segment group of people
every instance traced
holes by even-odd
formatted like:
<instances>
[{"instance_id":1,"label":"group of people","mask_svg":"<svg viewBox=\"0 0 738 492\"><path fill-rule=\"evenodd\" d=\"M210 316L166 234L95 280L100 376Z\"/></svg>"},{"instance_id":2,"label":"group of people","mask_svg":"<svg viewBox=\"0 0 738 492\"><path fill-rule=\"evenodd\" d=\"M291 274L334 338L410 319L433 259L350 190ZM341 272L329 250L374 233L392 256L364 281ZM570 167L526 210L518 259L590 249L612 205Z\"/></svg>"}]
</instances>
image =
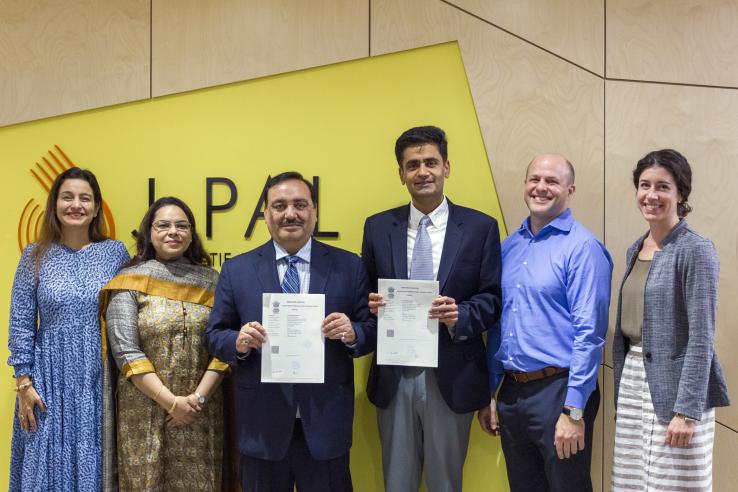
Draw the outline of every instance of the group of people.
<instances>
[{"instance_id":1,"label":"group of people","mask_svg":"<svg viewBox=\"0 0 738 492\"><path fill-rule=\"evenodd\" d=\"M212 269L188 205L173 196L159 199L148 209L138 229L133 260L120 242L106 238L100 212L102 197L94 174L74 167L58 176L50 192L39 239L23 251L12 290L9 344L17 394L10 468L10 491L51 490L221 490L228 457L224 456L224 434L234 435L241 487L245 491L352 491L349 463L354 407L354 359L376 351L378 313L386 303L378 291L378 279L438 280L440 294L428 307L428 317L439 320L437 368L371 364L366 394L376 407L386 491L418 492L423 474L429 491L460 491L474 412L486 433L501 437L511 491L592 491L590 476L593 425L600 399L597 376L608 325L612 261L605 247L573 217L569 205L576 189L574 166L558 154L536 156L526 168L523 197L531 215L501 245L497 221L484 213L452 203L443 192L451 171L445 132L436 127L411 127L395 141L400 182L407 188L411 203L366 218L361 257L313 239L317 218L315 189L298 172L285 172L270 179L265 189L264 216L271 240L224 263L220 275ZM719 262L713 245L686 225L692 172L685 157L668 148L645 155L633 172L637 206L649 229L627 252L625 274L619 293L613 343L616 421L612 490L710 490L714 408L730 404L714 345ZM261 322L263 293L312 293L325 295L324 383L261 383L261 350L270 334ZM223 398L222 377L231 377L232 398ZM234 409L234 420L223 417L226 406Z\"/></svg>"}]
</instances>

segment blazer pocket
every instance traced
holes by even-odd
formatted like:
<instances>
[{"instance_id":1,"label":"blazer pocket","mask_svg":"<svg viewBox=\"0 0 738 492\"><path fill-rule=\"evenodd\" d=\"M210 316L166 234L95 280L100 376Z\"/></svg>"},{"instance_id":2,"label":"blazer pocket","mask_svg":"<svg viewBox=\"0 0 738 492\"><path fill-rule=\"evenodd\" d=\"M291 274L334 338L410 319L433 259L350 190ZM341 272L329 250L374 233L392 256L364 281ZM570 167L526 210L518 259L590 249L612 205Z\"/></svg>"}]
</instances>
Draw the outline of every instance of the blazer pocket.
<instances>
[{"instance_id":1,"label":"blazer pocket","mask_svg":"<svg viewBox=\"0 0 738 492\"><path fill-rule=\"evenodd\" d=\"M671 359L674 361L680 361L685 359L686 354L683 353L681 354L672 355Z\"/></svg>"}]
</instances>

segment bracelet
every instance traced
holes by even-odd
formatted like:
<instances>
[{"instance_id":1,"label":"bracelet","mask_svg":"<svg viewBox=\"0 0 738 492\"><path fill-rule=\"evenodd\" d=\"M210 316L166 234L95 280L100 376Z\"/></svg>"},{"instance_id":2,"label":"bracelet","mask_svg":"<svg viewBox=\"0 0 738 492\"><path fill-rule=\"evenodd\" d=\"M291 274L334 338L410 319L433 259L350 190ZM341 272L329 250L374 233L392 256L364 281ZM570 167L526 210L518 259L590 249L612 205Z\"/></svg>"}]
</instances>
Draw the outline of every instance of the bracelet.
<instances>
[{"instance_id":1,"label":"bracelet","mask_svg":"<svg viewBox=\"0 0 738 492\"><path fill-rule=\"evenodd\" d=\"M23 391L31 387L32 386L32 382L27 382L16 386L14 389L15 392L18 392Z\"/></svg>"},{"instance_id":2,"label":"bracelet","mask_svg":"<svg viewBox=\"0 0 738 492\"><path fill-rule=\"evenodd\" d=\"M179 397L175 396L174 399L173 403L171 407L168 411L168 414L171 415L175 409L176 408L177 398Z\"/></svg>"},{"instance_id":3,"label":"bracelet","mask_svg":"<svg viewBox=\"0 0 738 492\"><path fill-rule=\"evenodd\" d=\"M153 402L158 402L158 398L164 387L164 386L163 382L153 399L155 401Z\"/></svg>"}]
</instances>

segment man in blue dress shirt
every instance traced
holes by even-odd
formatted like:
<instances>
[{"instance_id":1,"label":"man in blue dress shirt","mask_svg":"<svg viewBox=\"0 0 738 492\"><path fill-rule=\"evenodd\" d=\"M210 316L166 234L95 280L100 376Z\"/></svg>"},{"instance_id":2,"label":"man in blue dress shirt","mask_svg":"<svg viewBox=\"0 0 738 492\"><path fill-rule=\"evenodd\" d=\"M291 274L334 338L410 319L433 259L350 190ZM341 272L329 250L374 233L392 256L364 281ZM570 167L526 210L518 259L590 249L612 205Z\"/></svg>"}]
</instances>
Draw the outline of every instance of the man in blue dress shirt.
<instances>
[{"instance_id":1,"label":"man in blue dress shirt","mask_svg":"<svg viewBox=\"0 0 738 492\"><path fill-rule=\"evenodd\" d=\"M525 181L524 198L530 214L519 229L511 233L502 246L503 273L502 277L503 301L501 340L489 344L490 378L493 394L504 370L504 378L496 400L492 397L490 405L478 413L482 428L490 434L501 436L511 491L592 491L590 471L593 427L600 399L597 376L608 323L612 262L605 248L590 231L574 220L569 204L575 190L573 165L561 155L540 155L529 164Z\"/></svg>"}]
</instances>

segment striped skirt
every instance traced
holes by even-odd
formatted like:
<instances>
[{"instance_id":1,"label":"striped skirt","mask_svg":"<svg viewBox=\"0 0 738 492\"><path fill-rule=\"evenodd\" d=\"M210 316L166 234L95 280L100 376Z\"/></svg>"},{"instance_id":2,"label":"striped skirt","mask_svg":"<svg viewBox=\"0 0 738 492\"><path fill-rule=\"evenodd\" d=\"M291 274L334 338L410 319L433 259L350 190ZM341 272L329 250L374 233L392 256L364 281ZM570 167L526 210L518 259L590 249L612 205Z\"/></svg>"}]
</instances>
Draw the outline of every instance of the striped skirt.
<instances>
[{"instance_id":1,"label":"striped skirt","mask_svg":"<svg viewBox=\"0 0 738 492\"><path fill-rule=\"evenodd\" d=\"M612 478L612 491L636 490L641 491L712 491L712 453L715 423L713 409L704 412L702 420L696 423L690 445L686 448L669 447L664 444L668 423L659 422L655 415L643 362L641 347L631 347L626 359L619 389Z\"/></svg>"}]
</instances>

